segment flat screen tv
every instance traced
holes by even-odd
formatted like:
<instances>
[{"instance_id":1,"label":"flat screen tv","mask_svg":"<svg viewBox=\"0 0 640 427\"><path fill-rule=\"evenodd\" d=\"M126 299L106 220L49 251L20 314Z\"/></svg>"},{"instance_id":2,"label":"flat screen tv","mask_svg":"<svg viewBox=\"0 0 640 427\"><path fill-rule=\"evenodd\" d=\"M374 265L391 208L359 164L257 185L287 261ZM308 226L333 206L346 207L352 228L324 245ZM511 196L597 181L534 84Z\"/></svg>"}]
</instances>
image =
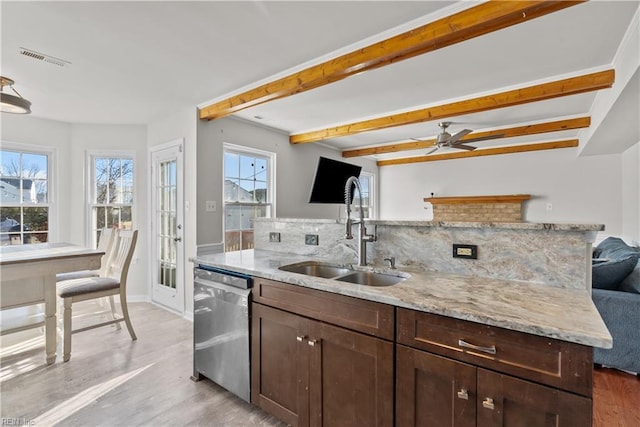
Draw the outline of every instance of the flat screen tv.
<instances>
[{"instance_id":1,"label":"flat screen tv","mask_svg":"<svg viewBox=\"0 0 640 427\"><path fill-rule=\"evenodd\" d=\"M311 191L309 203L322 203L339 204L344 203L344 191L346 182L350 176L359 176L362 168L361 166L351 164L323 157L319 157L318 163L313 184Z\"/></svg>"}]
</instances>

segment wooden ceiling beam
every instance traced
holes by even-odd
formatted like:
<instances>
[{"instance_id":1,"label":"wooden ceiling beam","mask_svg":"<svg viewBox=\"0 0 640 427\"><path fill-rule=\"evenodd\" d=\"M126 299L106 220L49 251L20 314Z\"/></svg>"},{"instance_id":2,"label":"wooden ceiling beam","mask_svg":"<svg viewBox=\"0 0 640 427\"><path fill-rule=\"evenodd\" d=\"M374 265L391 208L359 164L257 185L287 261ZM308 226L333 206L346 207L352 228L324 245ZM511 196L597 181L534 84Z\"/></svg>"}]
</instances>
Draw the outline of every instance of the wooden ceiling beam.
<instances>
[{"instance_id":1,"label":"wooden ceiling beam","mask_svg":"<svg viewBox=\"0 0 640 427\"><path fill-rule=\"evenodd\" d=\"M480 138L488 140L515 137L567 130L585 128L589 127L591 120L589 116L560 120L515 127L499 129L481 132L474 132L464 136L459 140L463 142ZM373 147L343 151L342 156L346 158L353 157L388 153L429 148L435 146L436 138L417 141L408 141Z\"/></svg>"},{"instance_id":2,"label":"wooden ceiling beam","mask_svg":"<svg viewBox=\"0 0 640 427\"><path fill-rule=\"evenodd\" d=\"M472 151L464 151L452 153L440 154L378 161L377 166L385 166L405 164L424 162L486 156L526 152L555 149L577 147L579 142L576 138L570 140L565 140L542 143L528 144L510 146L484 149L479 149Z\"/></svg>"},{"instance_id":3,"label":"wooden ceiling beam","mask_svg":"<svg viewBox=\"0 0 640 427\"><path fill-rule=\"evenodd\" d=\"M527 87L431 107L414 110L314 131L290 135L290 144L305 143L357 134L363 132L450 118L456 116L503 108L560 97L572 95L611 87L615 80L615 71L611 69L593 73L535 85Z\"/></svg>"},{"instance_id":4,"label":"wooden ceiling beam","mask_svg":"<svg viewBox=\"0 0 640 427\"><path fill-rule=\"evenodd\" d=\"M387 65L429 52L539 17L583 2L585 1L543 1L492 1L486 2L403 33L310 67L296 73L277 79L202 108L199 113L199 118L209 120L223 117L253 106L269 101L286 97L335 82L355 74Z\"/></svg>"}]
</instances>

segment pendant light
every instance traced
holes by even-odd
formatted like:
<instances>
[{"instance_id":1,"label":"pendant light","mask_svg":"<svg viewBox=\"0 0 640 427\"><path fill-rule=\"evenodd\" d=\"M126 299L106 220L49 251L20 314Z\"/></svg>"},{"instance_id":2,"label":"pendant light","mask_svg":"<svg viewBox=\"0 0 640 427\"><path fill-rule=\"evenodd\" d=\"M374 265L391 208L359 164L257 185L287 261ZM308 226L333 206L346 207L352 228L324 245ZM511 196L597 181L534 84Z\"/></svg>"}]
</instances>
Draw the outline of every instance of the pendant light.
<instances>
[{"instance_id":1,"label":"pendant light","mask_svg":"<svg viewBox=\"0 0 640 427\"><path fill-rule=\"evenodd\" d=\"M0 111L9 113L20 114L27 114L31 113L31 102L22 97L13 87L14 81L11 79L6 77L0 76L0 103L1 107ZM5 86L9 86L16 95L4 92Z\"/></svg>"}]
</instances>

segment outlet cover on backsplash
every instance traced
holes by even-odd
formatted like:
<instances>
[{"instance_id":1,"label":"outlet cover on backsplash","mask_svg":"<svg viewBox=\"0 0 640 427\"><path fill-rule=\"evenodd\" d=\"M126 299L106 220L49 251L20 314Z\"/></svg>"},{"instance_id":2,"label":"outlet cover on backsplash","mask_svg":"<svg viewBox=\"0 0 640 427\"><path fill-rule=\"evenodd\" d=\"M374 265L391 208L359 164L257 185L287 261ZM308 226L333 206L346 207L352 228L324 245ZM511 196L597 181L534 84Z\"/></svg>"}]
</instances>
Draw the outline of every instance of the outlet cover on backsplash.
<instances>
[{"instance_id":1,"label":"outlet cover on backsplash","mask_svg":"<svg viewBox=\"0 0 640 427\"><path fill-rule=\"evenodd\" d=\"M281 238L280 233L278 232L270 232L269 235L269 242L274 243L279 243Z\"/></svg>"},{"instance_id":2,"label":"outlet cover on backsplash","mask_svg":"<svg viewBox=\"0 0 640 427\"><path fill-rule=\"evenodd\" d=\"M305 234L305 244L308 245L318 245L318 235L316 234Z\"/></svg>"}]
</instances>

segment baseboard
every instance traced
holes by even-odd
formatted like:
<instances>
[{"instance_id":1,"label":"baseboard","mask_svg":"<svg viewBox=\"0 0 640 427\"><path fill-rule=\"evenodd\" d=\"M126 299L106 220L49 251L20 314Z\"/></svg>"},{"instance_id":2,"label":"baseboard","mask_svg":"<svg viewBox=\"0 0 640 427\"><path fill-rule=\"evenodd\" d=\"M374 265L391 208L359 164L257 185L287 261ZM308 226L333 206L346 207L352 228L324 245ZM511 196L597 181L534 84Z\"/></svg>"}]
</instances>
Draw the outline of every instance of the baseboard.
<instances>
[{"instance_id":1,"label":"baseboard","mask_svg":"<svg viewBox=\"0 0 640 427\"><path fill-rule=\"evenodd\" d=\"M151 302L150 296L146 295L127 295L127 302L132 303L147 302Z\"/></svg>"}]
</instances>

